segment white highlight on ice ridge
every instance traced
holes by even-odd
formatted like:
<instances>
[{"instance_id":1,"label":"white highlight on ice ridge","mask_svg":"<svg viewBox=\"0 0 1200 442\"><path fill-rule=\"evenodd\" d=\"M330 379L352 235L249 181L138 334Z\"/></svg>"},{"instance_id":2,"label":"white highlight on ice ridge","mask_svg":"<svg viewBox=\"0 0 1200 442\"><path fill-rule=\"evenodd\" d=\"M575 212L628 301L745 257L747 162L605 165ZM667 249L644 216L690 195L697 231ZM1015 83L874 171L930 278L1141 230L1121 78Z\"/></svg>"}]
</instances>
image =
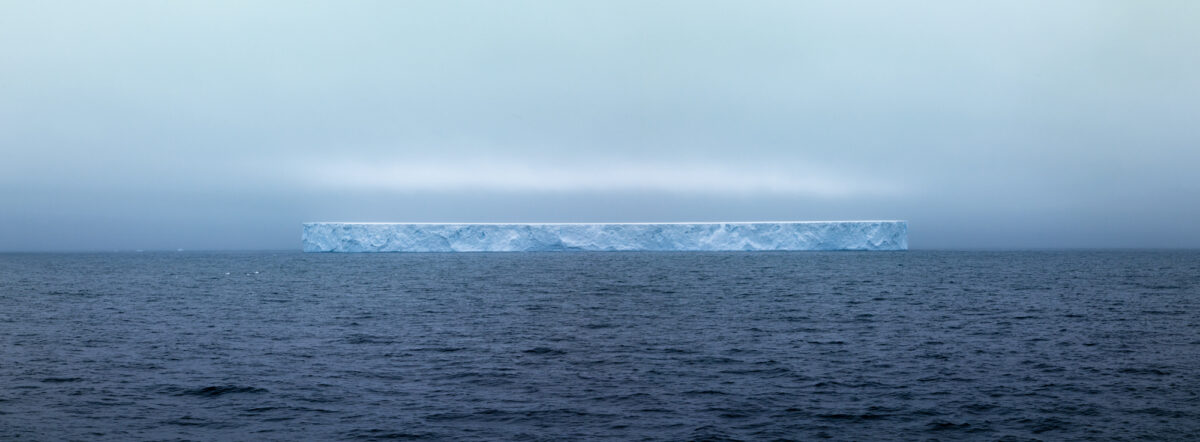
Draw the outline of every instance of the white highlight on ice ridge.
<instances>
[{"instance_id":1,"label":"white highlight on ice ridge","mask_svg":"<svg viewBox=\"0 0 1200 442\"><path fill-rule=\"evenodd\" d=\"M907 221L790 221L782 222L654 223L374 223L316 222L303 224L302 244L304 252L505 252L528 251L807 251L830 250L907 250Z\"/></svg>"}]
</instances>

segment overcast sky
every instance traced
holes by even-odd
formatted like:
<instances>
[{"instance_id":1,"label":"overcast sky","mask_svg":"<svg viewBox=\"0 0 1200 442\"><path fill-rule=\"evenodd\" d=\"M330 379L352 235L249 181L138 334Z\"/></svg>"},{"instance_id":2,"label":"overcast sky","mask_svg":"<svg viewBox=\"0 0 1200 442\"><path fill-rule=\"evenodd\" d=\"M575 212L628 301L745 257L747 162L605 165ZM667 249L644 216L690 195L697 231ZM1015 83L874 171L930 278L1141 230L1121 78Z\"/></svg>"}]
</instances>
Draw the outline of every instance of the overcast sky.
<instances>
[{"instance_id":1,"label":"overcast sky","mask_svg":"<svg viewBox=\"0 0 1200 442\"><path fill-rule=\"evenodd\" d=\"M909 219L912 248L1200 247L1200 1L918 1L652 2L642 1L430 2L80 2L14 1L0 3L0 250L298 249L301 221L395 221L566 222L877 219Z\"/></svg>"}]
</instances>

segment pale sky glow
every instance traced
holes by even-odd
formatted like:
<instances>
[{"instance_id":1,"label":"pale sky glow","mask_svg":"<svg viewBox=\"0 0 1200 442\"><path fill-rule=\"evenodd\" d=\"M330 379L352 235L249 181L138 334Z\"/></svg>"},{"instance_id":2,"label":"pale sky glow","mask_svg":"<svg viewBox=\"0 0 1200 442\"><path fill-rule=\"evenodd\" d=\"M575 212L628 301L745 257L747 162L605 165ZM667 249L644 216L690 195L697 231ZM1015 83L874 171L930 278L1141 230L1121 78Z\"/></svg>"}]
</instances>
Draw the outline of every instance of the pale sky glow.
<instances>
[{"instance_id":1,"label":"pale sky glow","mask_svg":"<svg viewBox=\"0 0 1200 442\"><path fill-rule=\"evenodd\" d=\"M908 219L912 248L1200 247L1200 25L1200 1L1063 0L611 1L142 1L87 2L13 1L0 3L0 251L175 249L297 249L303 221L653 222L860 219Z\"/></svg>"},{"instance_id":2,"label":"pale sky glow","mask_svg":"<svg viewBox=\"0 0 1200 442\"><path fill-rule=\"evenodd\" d=\"M297 169L309 172L297 178L298 184L320 189L373 190L404 192L454 191L523 192L553 193L637 191L722 196L751 196L765 194L779 196L832 198L864 196L892 196L905 194L905 188L875 179L838 175L816 167L771 168L765 165L740 166L731 164L705 163L590 161L572 163L511 159L465 159L458 162L415 159L377 162L334 160L318 160Z\"/></svg>"}]
</instances>

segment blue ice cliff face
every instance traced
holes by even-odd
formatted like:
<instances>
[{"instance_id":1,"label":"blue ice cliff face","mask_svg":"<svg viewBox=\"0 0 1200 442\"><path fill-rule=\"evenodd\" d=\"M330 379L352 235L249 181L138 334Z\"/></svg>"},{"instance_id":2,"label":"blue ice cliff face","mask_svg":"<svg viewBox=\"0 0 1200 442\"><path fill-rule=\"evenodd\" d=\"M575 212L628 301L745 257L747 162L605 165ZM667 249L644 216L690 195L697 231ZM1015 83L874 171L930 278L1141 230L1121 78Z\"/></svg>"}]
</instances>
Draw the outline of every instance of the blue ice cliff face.
<instances>
[{"instance_id":1,"label":"blue ice cliff face","mask_svg":"<svg viewBox=\"0 0 1200 442\"><path fill-rule=\"evenodd\" d=\"M907 250L907 223L903 221L830 221L826 222L745 222L699 223L507 224L349 223L327 222L304 223L302 237L304 252L452 252L553 251L805 251L828 250Z\"/></svg>"}]
</instances>

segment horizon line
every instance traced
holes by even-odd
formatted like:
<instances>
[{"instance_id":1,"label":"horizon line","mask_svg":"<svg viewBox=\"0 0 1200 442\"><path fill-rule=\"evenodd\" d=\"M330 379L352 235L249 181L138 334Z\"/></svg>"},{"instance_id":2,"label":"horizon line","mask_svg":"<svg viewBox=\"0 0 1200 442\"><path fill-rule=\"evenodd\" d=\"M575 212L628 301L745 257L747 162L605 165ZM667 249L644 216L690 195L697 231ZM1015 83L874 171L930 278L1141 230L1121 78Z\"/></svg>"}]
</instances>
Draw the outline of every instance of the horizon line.
<instances>
[{"instance_id":1,"label":"horizon line","mask_svg":"<svg viewBox=\"0 0 1200 442\"><path fill-rule=\"evenodd\" d=\"M651 225L668 224L672 225L695 224L788 224L811 223L860 223L883 222L894 223L903 222L907 224L908 220L809 220L805 221L710 221L688 222L369 222L347 221L316 221L302 222L301 225L320 224L360 224L383 225L507 225Z\"/></svg>"}]
</instances>

